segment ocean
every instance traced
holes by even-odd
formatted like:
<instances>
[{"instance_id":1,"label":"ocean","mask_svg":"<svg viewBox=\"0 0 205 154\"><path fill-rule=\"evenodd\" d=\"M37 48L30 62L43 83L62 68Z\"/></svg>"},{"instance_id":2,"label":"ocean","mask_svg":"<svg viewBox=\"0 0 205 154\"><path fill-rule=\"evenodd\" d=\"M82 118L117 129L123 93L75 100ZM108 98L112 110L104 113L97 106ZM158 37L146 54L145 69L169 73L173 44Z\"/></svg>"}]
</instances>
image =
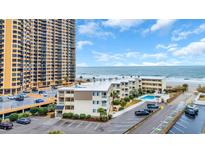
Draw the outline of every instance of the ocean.
<instances>
[{"instance_id":1,"label":"ocean","mask_svg":"<svg viewBox=\"0 0 205 154\"><path fill-rule=\"evenodd\" d=\"M83 78L90 77L104 77L123 76L164 76L170 80L190 80L201 81L205 82L205 66L137 66L135 67L77 67L77 78L80 76L85 77Z\"/></svg>"}]
</instances>

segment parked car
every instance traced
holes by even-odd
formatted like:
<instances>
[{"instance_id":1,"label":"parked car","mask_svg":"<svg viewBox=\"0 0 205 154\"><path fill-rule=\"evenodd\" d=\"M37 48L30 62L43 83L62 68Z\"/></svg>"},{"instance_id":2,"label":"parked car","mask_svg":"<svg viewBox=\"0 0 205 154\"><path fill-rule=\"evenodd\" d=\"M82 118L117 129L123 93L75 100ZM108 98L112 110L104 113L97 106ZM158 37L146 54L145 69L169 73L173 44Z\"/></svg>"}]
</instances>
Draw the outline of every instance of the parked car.
<instances>
[{"instance_id":1,"label":"parked car","mask_svg":"<svg viewBox=\"0 0 205 154\"><path fill-rule=\"evenodd\" d=\"M32 92L38 92L38 91L35 87L34 89L33 87Z\"/></svg>"},{"instance_id":2,"label":"parked car","mask_svg":"<svg viewBox=\"0 0 205 154\"><path fill-rule=\"evenodd\" d=\"M27 98L29 96L25 93L20 94L22 97Z\"/></svg>"},{"instance_id":3,"label":"parked car","mask_svg":"<svg viewBox=\"0 0 205 154\"><path fill-rule=\"evenodd\" d=\"M138 116L144 116L149 115L149 112L144 110L137 110L139 111L135 111L135 115Z\"/></svg>"},{"instance_id":4,"label":"parked car","mask_svg":"<svg viewBox=\"0 0 205 154\"><path fill-rule=\"evenodd\" d=\"M14 128L13 127L13 123L9 122L1 122L0 125L0 129L5 129L6 130Z\"/></svg>"},{"instance_id":5,"label":"parked car","mask_svg":"<svg viewBox=\"0 0 205 154\"><path fill-rule=\"evenodd\" d=\"M59 89L55 86L52 86L52 89Z\"/></svg>"},{"instance_id":6,"label":"parked car","mask_svg":"<svg viewBox=\"0 0 205 154\"><path fill-rule=\"evenodd\" d=\"M44 93L43 96L46 97L49 95L46 93Z\"/></svg>"},{"instance_id":7,"label":"parked car","mask_svg":"<svg viewBox=\"0 0 205 154\"><path fill-rule=\"evenodd\" d=\"M39 91L39 94L45 94L47 92L45 91Z\"/></svg>"},{"instance_id":8,"label":"parked car","mask_svg":"<svg viewBox=\"0 0 205 154\"><path fill-rule=\"evenodd\" d=\"M31 119L29 118L21 118L16 121L16 122L20 124L24 124L25 125L26 124L30 124L31 123Z\"/></svg>"},{"instance_id":9,"label":"parked car","mask_svg":"<svg viewBox=\"0 0 205 154\"><path fill-rule=\"evenodd\" d=\"M195 105L188 105L187 104L186 109L189 109L194 110L195 114L197 115L199 110L197 106Z\"/></svg>"},{"instance_id":10,"label":"parked car","mask_svg":"<svg viewBox=\"0 0 205 154\"><path fill-rule=\"evenodd\" d=\"M17 95L15 99L17 101L23 101L24 100L24 96L20 95Z\"/></svg>"},{"instance_id":11,"label":"parked car","mask_svg":"<svg viewBox=\"0 0 205 154\"><path fill-rule=\"evenodd\" d=\"M0 98L0 102L3 102L3 98L1 96Z\"/></svg>"},{"instance_id":12,"label":"parked car","mask_svg":"<svg viewBox=\"0 0 205 154\"><path fill-rule=\"evenodd\" d=\"M15 98L15 96L11 95L9 96L8 97L9 100L14 100Z\"/></svg>"},{"instance_id":13,"label":"parked car","mask_svg":"<svg viewBox=\"0 0 205 154\"><path fill-rule=\"evenodd\" d=\"M149 103L147 105L148 110L149 109L158 109L159 107L160 106L155 104Z\"/></svg>"},{"instance_id":14,"label":"parked car","mask_svg":"<svg viewBox=\"0 0 205 154\"><path fill-rule=\"evenodd\" d=\"M185 114L192 117L195 117L196 115L195 111L192 109L187 108L186 110L185 108Z\"/></svg>"},{"instance_id":15,"label":"parked car","mask_svg":"<svg viewBox=\"0 0 205 154\"><path fill-rule=\"evenodd\" d=\"M31 92L26 90L22 92L25 94L29 93Z\"/></svg>"},{"instance_id":16,"label":"parked car","mask_svg":"<svg viewBox=\"0 0 205 154\"><path fill-rule=\"evenodd\" d=\"M154 111L152 109L146 108L143 110L150 112L148 113L152 113Z\"/></svg>"},{"instance_id":17,"label":"parked car","mask_svg":"<svg viewBox=\"0 0 205 154\"><path fill-rule=\"evenodd\" d=\"M42 99L37 99L36 98L35 103L41 103L45 101Z\"/></svg>"}]
</instances>

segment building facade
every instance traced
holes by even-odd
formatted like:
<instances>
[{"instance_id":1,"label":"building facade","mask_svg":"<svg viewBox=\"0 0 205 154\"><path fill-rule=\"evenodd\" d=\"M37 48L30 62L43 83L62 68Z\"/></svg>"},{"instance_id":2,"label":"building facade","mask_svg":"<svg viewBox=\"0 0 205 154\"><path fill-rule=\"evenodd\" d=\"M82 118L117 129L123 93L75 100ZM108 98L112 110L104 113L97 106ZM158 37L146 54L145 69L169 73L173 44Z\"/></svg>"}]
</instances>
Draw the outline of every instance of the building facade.
<instances>
[{"instance_id":1,"label":"building facade","mask_svg":"<svg viewBox=\"0 0 205 154\"><path fill-rule=\"evenodd\" d=\"M108 114L110 110L110 104L111 100L110 96L112 89L112 88L109 83L93 83L89 84L85 84L72 87L66 87L60 88L58 91L57 98L56 117L61 117L63 113L66 113L71 112L77 114L82 114L80 113L88 114L94 116L99 116L98 110L99 108L103 108L107 113Z\"/></svg>"},{"instance_id":2,"label":"building facade","mask_svg":"<svg viewBox=\"0 0 205 154\"><path fill-rule=\"evenodd\" d=\"M5 20L0 20L0 94L15 94L20 91L29 88L36 88L62 84L65 82L73 82L75 79L75 20L71 19L7 19Z\"/></svg>"},{"instance_id":3,"label":"building facade","mask_svg":"<svg viewBox=\"0 0 205 154\"><path fill-rule=\"evenodd\" d=\"M145 93L154 91L155 92L162 93L166 87L166 83L165 78L161 77L138 77L136 78L129 78L108 80L91 82L85 83L71 87L65 87L58 89L57 100L56 116L60 117L64 113L70 112L78 114L84 113L85 114L89 114L93 116L99 116L99 113L97 112L98 108L104 108L107 113L109 113L112 99L111 94L114 91L118 93L119 99L122 99L129 96L130 95L132 90L139 90L140 88L145 91Z\"/></svg>"}]
</instances>

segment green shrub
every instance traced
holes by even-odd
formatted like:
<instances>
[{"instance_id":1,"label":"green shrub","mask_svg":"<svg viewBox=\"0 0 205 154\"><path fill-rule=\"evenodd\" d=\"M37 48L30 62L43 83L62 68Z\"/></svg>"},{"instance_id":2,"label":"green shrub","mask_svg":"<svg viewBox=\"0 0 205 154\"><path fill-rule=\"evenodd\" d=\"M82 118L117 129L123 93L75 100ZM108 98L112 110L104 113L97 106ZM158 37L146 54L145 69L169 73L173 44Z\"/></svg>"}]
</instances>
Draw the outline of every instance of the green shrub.
<instances>
[{"instance_id":1,"label":"green shrub","mask_svg":"<svg viewBox=\"0 0 205 154\"><path fill-rule=\"evenodd\" d=\"M120 107L119 110L119 111L124 110L124 107Z\"/></svg>"},{"instance_id":2,"label":"green shrub","mask_svg":"<svg viewBox=\"0 0 205 154\"><path fill-rule=\"evenodd\" d=\"M78 114L74 114L73 117L75 119L79 119L79 115Z\"/></svg>"},{"instance_id":3,"label":"green shrub","mask_svg":"<svg viewBox=\"0 0 205 154\"><path fill-rule=\"evenodd\" d=\"M134 97L135 96L131 95L129 97L130 100L134 99Z\"/></svg>"},{"instance_id":4,"label":"green shrub","mask_svg":"<svg viewBox=\"0 0 205 154\"><path fill-rule=\"evenodd\" d=\"M59 130L52 130L54 131L50 131L47 133L52 134L64 134L64 132Z\"/></svg>"},{"instance_id":5,"label":"green shrub","mask_svg":"<svg viewBox=\"0 0 205 154\"><path fill-rule=\"evenodd\" d=\"M112 119L112 114L109 114L108 116L109 120Z\"/></svg>"},{"instance_id":6,"label":"green shrub","mask_svg":"<svg viewBox=\"0 0 205 154\"><path fill-rule=\"evenodd\" d=\"M119 105L120 104L120 100L114 100L113 103L113 105Z\"/></svg>"},{"instance_id":7,"label":"green shrub","mask_svg":"<svg viewBox=\"0 0 205 154\"><path fill-rule=\"evenodd\" d=\"M0 122L1 124L2 120L0 117Z\"/></svg>"},{"instance_id":8,"label":"green shrub","mask_svg":"<svg viewBox=\"0 0 205 154\"><path fill-rule=\"evenodd\" d=\"M48 112L54 112L55 110L56 105L54 104L49 104L48 107Z\"/></svg>"},{"instance_id":9,"label":"green shrub","mask_svg":"<svg viewBox=\"0 0 205 154\"><path fill-rule=\"evenodd\" d=\"M86 114L80 114L80 119L85 119L86 118Z\"/></svg>"},{"instance_id":10,"label":"green shrub","mask_svg":"<svg viewBox=\"0 0 205 154\"><path fill-rule=\"evenodd\" d=\"M18 119L23 118L31 117L29 116L31 115L27 112L23 113L18 114Z\"/></svg>"},{"instance_id":11,"label":"green shrub","mask_svg":"<svg viewBox=\"0 0 205 154\"><path fill-rule=\"evenodd\" d=\"M18 118L18 114L16 113L11 113L13 114L9 115L9 120L12 121L16 121Z\"/></svg>"},{"instance_id":12,"label":"green shrub","mask_svg":"<svg viewBox=\"0 0 205 154\"><path fill-rule=\"evenodd\" d=\"M127 102L125 101L121 101L120 105L122 105L120 106L124 108L126 106Z\"/></svg>"},{"instance_id":13,"label":"green shrub","mask_svg":"<svg viewBox=\"0 0 205 154\"><path fill-rule=\"evenodd\" d=\"M38 108L38 115L43 116L45 116L47 114L48 110L46 107L42 107Z\"/></svg>"},{"instance_id":14,"label":"green shrub","mask_svg":"<svg viewBox=\"0 0 205 154\"><path fill-rule=\"evenodd\" d=\"M104 122L108 121L109 120L108 116L104 115L100 117L100 120Z\"/></svg>"},{"instance_id":15,"label":"green shrub","mask_svg":"<svg viewBox=\"0 0 205 154\"><path fill-rule=\"evenodd\" d=\"M73 117L73 113L69 112L70 113L63 113L63 118L71 119Z\"/></svg>"},{"instance_id":16,"label":"green shrub","mask_svg":"<svg viewBox=\"0 0 205 154\"><path fill-rule=\"evenodd\" d=\"M91 115L87 115L86 118L86 119L90 119L91 117Z\"/></svg>"},{"instance_id":17,"label":"green shrub","mask_svg":"<svg viewBox=\"0 0 205 154\"><path fill-rule=\"evenodd\" d=\"M30 113L33 115L35 115L38 111L38 107L34 107L30 109Z\"/></svg>"},{"instance_id":18,"label":"green shrub","mask_svg":"<svg viewBox=\"0 0 205 154\"><path fill-rule=\"evenodd\" d=\"M129 97L125 97L124 100L125 102L129 102L130 100L130 98Z\"/></svg>"}]
</instances>

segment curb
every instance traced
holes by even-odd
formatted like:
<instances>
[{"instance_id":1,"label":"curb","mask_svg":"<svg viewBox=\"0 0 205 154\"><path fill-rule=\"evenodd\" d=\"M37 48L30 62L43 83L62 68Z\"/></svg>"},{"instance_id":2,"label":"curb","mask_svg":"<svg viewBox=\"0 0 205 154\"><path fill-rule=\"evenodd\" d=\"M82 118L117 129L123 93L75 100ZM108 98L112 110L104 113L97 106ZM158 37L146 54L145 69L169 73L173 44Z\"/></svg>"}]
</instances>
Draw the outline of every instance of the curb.
<instances>
[{"instance_id":1,"label":"curb","mask_svg":"<svg viewBox=\"0 0 205 154\"><path fill-rule=\"evenodd\" d=\"M160 108L156 110L147 116L139 122L128 129L124 132L121 134L129 134L129 132L130 132L134 129L135 129L140 126L150 117L156 113L160 110L162 109Z\"/></svg>"},{"instance_id":2,"label":"curb","mask_svg":"<svg viewBox=\"0 0 205 154\"><path fill-rule=\"evenodd\" d=\"M182 115L183 114L185 109L184 109L176 115L173 120L169 123L167 127L165 127L162 131L163 134L167 134L169 131L178 120Z\"/></svg>"}]
</instances>

